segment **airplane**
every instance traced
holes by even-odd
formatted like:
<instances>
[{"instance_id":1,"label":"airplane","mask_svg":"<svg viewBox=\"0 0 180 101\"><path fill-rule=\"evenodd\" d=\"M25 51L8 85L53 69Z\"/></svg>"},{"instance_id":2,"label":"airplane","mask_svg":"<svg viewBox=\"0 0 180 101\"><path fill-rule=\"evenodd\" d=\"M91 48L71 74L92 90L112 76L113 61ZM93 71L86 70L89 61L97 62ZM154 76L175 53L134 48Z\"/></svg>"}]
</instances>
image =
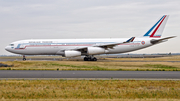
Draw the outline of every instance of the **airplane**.
<instances>
[{"instance_id":1,"label":"airplane","mask_svg":"<svg viewBox=\"0 0 180 101\"><path fill-rule=\"evenodd\" d=\"M23 55L23 60L27 60L26 59L25 55L61 55L61 56L69 58L69 57L84 56L84 61L97 61L97 58L93 56L95 55L104 54L113 54L129 52L141 49L158 44L167 41L168 39L176 37L176 36L161 38L161 36L165 26L168 19L169 15L163 15L146 33L138 37L124 38L110 38L90 39L38 39L22 40L14 42L5 47L5 50L16 54L20 54Z\"/></svg>"}]
</instances>

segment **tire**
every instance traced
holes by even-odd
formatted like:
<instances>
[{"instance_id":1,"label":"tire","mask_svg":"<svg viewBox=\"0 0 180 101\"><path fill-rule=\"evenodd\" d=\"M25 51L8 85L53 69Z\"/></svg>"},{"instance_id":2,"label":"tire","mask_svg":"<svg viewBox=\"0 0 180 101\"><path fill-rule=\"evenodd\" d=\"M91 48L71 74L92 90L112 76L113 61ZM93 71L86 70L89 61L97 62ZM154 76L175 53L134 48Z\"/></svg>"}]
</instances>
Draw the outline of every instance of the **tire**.
<instances>
[{"instance_id":1,"label":"tire","mask_svg":"<svg viewBox=\"0 0 180 101\"><path fill-rule=\"evenodd\" d=\"M87 57L84 57L84 61L88 61Z\"/></svg>"},{"instance_id":2,"label":"tire","mask_svg":"<svg viewBox=\"0 0 180 101\"><path fill-rule=\"evenodd\" d=\"M88 58L87 61L91 61L91 58Z\"/></svg>"},{"instance_id":3,"label":"tire","mask_svg":"<svg viewBox=\"0 0 180 101\"><path fill-rule=\"evenodd\" d=\"M23 61L26 61L26 58L23 58Z\"/></svg>"},{"instance_id":4,"label":"tire","mask_svg":"<svg viewBox=\"0 0 180 101\"><path fill-rule=\"evenodd\" d=\"M95 58L93 58L93 61L97 61L97 59Z\"/></svg>"}]
</instances>

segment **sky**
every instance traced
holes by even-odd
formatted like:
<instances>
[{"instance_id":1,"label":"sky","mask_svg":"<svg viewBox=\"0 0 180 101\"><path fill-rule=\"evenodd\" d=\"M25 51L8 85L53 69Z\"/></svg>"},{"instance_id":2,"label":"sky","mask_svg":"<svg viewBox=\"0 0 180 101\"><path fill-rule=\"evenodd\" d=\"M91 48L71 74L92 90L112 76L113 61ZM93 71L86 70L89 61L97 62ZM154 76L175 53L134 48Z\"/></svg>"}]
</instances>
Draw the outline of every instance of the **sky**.
<instances>
[{"instance_id":1,"label":"sky","mask_svg":"<svg viewBox=\"0 0 180 101\"><path fill-rule=\"evenodd\" d=\"M180 0L0 0L0 55L9 55L13 54L8 52L3 48L12 42L15 41L27 39L66 39L73 38L71 39L84 38L128 38L145 34L155 23L161 17L166 14L170 15L164 30L162 37L173 36L178 36L175 38L171 39L166 42L147 48L132 52L130 53L140 53L144 54L157 53L170 53L168 52L176 53L180 53L180 48L178 44L180 41L180 5Z\"/></svg>"}]
</instances>

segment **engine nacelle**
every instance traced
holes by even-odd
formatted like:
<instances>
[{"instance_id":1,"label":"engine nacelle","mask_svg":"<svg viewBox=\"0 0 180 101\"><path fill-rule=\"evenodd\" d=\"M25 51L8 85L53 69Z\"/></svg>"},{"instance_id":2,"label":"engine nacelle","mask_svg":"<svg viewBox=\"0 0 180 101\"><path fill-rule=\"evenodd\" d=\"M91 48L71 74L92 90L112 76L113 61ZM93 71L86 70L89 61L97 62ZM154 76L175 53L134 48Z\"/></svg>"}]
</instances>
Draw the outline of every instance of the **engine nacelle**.
<instances>
[{"instance_id":1,"label":"engine nacelle","mask_svg":"<svg viewBox=\"0 0 180 101\"><path fill-rule=\"evenodd\" d=\"M70 57L81 56L81 52L79 51L65 51L64 54L65 57Z\"/></svg>"},{"instance_id":2,"label":"engine nacelle","mask_svg":"<svg viewBox=\"0 0 180 101\"><path fill-rule=\"evenodd\" d=\"M88 47L87 50L88 55L102 54L106 53L105 52L105 49L100 47Z\"/></svg>"}]
</instances>

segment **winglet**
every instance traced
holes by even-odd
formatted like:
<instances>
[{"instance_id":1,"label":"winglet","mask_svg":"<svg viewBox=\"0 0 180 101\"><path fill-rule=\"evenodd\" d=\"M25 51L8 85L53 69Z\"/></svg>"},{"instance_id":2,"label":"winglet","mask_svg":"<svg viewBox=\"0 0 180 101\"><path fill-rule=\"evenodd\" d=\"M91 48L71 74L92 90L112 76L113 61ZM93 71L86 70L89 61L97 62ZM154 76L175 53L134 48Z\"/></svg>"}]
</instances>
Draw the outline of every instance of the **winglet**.
<instances>
[{"instance_id":1,"label":"winglet","mask_svg":"<svg viewBox=\"0 0 180 101\"><path fill-rule=\"evenodd\" d=\"M136 37L132 37L125 42L123 43L126 43L133 42L133 41L135 38Z\"/></svg>"}]
</instances>

